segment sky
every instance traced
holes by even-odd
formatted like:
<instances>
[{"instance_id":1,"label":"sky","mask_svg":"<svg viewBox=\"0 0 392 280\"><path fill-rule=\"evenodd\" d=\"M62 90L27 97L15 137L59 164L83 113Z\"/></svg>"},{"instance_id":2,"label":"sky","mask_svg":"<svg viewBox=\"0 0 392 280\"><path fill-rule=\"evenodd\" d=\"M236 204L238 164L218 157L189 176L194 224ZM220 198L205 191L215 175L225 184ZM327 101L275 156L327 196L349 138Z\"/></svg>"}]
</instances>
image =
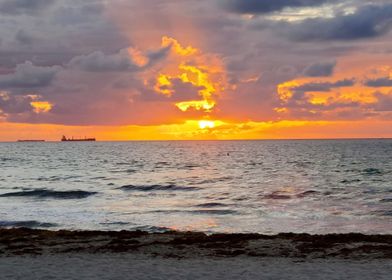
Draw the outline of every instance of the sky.
<instances>
[{"instance_id":1,"label":"sky","mask_svg":"<svg viewBox=\"0 0 392 280\"><path fill-rule=\"evenodd\" d=\"M0 0L0 141L14 141L18 139L35 139L58 140L64 135L71 137L95 137L99 140L170 140L211 139L369 138L392 137L392 1L385 0L128 0Z\"/></svg>"}]
</instances>

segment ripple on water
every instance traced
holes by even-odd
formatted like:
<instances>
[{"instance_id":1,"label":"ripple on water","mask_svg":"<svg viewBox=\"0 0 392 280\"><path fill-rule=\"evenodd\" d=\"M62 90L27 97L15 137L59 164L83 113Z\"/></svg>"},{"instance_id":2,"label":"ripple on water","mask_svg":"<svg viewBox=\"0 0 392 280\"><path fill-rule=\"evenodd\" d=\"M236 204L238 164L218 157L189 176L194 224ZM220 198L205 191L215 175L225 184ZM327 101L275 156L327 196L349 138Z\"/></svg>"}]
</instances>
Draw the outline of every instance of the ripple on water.
<instances>
[{"instance_id":1,"label":"ripple on water","mask_svg":"<svg viewBox=\"0 0 392 280\"><path fill-rule=\"evenodd\" d=\"M0 228L16 228L20 227L33 228L45 228L56 227L57 225L58 224L50 223L40 222L32 220L30 221L0 221Z\"/></svg>"},{"instance_id":2,"label":"ripple on water","mask_svg":"<svg viewBox=\"0 0 392 280\"><path fill-rule=\"evenodd\" d=\"M383 171L379 169L375 168L367 168L363 170L362 173L363 174L366 176L382 175L383 173Z\"/></svg>"},{"instance_id":3,"label":"ripple on water","mask_svg":"<svg viewBox=\"0 0 392 280\"><path fill-rule=\"evenodd\" d=\"M155 184L157 185L126 185L119 188L117 188L126 191L139 191L143 192L162 191L193 191L198 190L201 188L191 187L187 187L170 184L171 185L161 185Z\"/></svg>"},{"instance_id":4,"label":"ripple on water","mask_svg":"<svg viewBox=\"0 0 392 280\"><path fill-rule=\"evenodd\" d=\"M74 191L58 191L43 189L35 189L37 190L22 191L18 192L14 192L2 194L1 193L0 197L29 197L40 198L65 199L82 199L97 194L97 192L90 192L78 190Z\"/></svg>"},{"instance_id":5,"label":"ripple on water","mask_svg":"<svg viewBox=\"0 0 392 280\"><path fill-rule=\"evenodd\" d=\"M264 199L284 200L287 200L295 198L303 198L320 194L320 192L313 190L309 190L296 194L292 194L282 191L276 191L269 194L263 196Z\"/></svg>"},{"instance_id":6,"label":"ripple on water","mask_svg":"<svg viewBox=\"0 0 392 280\"><path fill-rule=\"evenodd\" d=\"M194 206L196 207L212 208L217 207L227 207L228 205L221 203L205 203L196 205Z\"/></svg>"},{"instance_id":7,"label":"ripple on water","mask_svg":"<svg viewBox=\"0 0 392 280\"><path fill-rule=\"evenodd\" d=\"M237 214L238 212L234 210L226 209L198 209L200 210L188 211L193 214L210 215L228 215Z\"/></svg>"}]
</instances>

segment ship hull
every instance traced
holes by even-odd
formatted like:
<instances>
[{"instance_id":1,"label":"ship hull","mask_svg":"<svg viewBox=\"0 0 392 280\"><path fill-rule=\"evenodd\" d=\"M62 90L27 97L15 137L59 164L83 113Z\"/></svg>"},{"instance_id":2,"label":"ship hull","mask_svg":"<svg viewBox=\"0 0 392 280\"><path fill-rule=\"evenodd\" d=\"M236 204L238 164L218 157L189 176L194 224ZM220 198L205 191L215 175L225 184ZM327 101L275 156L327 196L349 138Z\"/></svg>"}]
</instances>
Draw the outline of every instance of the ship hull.
<instances>
[{"instance_id":1,"label":"ship hull","mask_svg":"<svg viewBox=\"0 0 392 280\"><path fill-rule=\"evenodd\" d=\"M94 142L97 140L93 139L69 139L65 140L60 140L63 142Z\"/></svg>"}]
</instances>

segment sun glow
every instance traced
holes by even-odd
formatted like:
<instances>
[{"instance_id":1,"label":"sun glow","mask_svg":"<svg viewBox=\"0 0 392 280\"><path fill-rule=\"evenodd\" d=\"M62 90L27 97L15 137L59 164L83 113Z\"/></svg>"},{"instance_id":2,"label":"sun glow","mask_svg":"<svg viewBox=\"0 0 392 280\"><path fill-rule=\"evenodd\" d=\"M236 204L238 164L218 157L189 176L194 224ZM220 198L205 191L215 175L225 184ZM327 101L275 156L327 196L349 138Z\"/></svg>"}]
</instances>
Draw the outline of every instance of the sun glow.
<instances>
[{"instance_id":1,"label":"sun glow","mask_svg":"<svg viewBox=\"0 0 392 280\"><path fill-rule=\"evenodd\" d=\"M210 102L203 100L199 101L190 101L180 102L175 104L181 111L185 112L192 108L199 111L202 110L206 112L209 112L215 106L215 102Z\"/></svg>"},{"instance_id":2,"label":"sun glow","mask_svg":"<svg viewBox=\"0 0 392 280\"><path fill-rule=\"evenodd\" d=\"M227 87L226 72L222 61L219 56L204 53L200 50L191 46L183 46L174 38L164 36L162 39L162 47L171 47L171 51L169 56L170 62L170 66L157 69L157 71L150 72L155 76L154 81L153 88L156 93L164 95L169 98L175 99L174 105L182 112L192 111L198 111L207 113L211 113L214 109L217 102L217 98L221 96ZM181 86L186 86L197 92L197 96L186 96L186 92L182 92ZM180 95L184 95L183 99Z\"/></svg>"},{"instance_id":3,"label":"sun glow","mask_svg":"<svg viewBox=\"0 0 392 280\"><path fill-rule=\"evenodd\" d=\"M35 101L30 103L30 105L34 108L34 112L38 114L41 113L45 113L49 112L52 108L54 106L50 103L45 101Z\"/></svg>"},{"instance_id":4,"label":"sun glow","mask_svg":"<svg viewBox=\"0 0 392 280\"><path fill-rule=\"evenodd\" d=\"M213 121L201 120L203 121L199 121L199 125L200 129L211 129L215 127L215 122Z\"/></svg>"}]
</instances>

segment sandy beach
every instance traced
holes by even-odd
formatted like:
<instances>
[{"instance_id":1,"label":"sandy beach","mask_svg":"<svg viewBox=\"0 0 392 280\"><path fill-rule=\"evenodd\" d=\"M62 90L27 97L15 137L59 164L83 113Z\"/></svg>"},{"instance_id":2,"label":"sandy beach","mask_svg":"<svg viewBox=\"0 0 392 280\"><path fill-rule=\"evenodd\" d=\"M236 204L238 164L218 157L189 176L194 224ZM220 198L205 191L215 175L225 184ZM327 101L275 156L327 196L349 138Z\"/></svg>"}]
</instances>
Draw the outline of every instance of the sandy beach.
<instances>
[{"instance_id":1,"label":"sandy beach","mask_svg":"<svg viewBox=\"0 0 392 280\"><path fill-rule=\"evenodd\" d=\"M180 259L156 257L143 257L128 253L124 254L98 254L94 255L84 254L47 255L35 257L31 256L2 258L0 262L0 268L1 272L0 279L140 279L267 279L370 279L385 280L389 279L392 272L392 264L390 260L369 260L365 261L328 259L304 260L281 258L251 258L247 257L225 258L202 258Z\"/></svg>"},{"instance_id":2,"label":"sandy beach","mask_svg":"<svg viewBox=\"0 0 392 280\"><path fill-rule=\"evenodd\" d=\"M96 231L53 231L22 229L0 229L0 279L317 279L389 279L392 269L392 235L335 234L329 235L283 234L271 236L256 234L216 234L210 235L194 232L180 232L150 233L139 231L104 232Z\"/></svg>"}]
</instances>

